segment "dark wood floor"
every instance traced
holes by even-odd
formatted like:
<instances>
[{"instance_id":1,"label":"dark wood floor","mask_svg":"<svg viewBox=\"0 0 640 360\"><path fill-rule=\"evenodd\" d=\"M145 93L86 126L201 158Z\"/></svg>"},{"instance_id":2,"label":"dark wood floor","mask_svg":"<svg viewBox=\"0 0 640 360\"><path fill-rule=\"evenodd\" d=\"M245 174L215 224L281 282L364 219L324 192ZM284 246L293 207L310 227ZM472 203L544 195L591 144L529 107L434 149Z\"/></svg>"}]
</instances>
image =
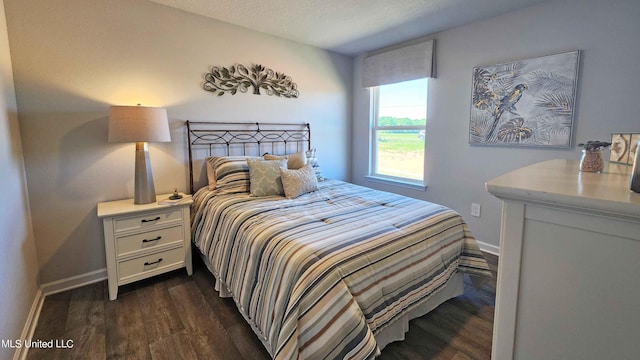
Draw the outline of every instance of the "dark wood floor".
<instances>
[{"instance_id":1,"label":"dark wood floor","mask_svg":"<svg viewBox=\"0 0 640 360\"><path fill-rule=\"evenodd\" d=\"M232 300L220 298L213 288L213 278L198 258L194 256L194 274L190 278L184 270L179 270L119 288L118 300L109 301L107 285L105 281L46 297L33 339L46 341L56 339L63 343L72 339L73 347L69 349L30 349L27 359L263 359L269 359L269 355L237 310ZM486 254L487 259L494 273L494 279L475 289L469 278L465 275L465 294L449 301L423 317L412 320L405 341L392 343L385 348L380 359L490 359L495 295L495 272L497 268L497 256Z\"/></svg>"}]
</instances>

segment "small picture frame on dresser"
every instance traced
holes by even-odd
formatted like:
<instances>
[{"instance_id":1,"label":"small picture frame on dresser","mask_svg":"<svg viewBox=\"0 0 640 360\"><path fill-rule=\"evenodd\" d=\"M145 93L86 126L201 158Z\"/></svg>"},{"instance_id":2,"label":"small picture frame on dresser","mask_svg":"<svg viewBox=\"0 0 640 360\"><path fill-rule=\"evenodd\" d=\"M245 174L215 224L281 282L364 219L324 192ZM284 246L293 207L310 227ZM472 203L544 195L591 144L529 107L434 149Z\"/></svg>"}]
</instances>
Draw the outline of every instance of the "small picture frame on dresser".
<instances>
[{"instance_id":1,"label":"small picture frame on dresser","mask_svg":"<svg viewBox=\"0 0 640 360\"><path fill-rule=\"evenodd\" d=\"M611 140L610 162L629 165L633 165L634 156L637 148L638 142L640 139L640 133L632 133L629 132L625 133L612 133Z\"/></svg>"}]
</instances>

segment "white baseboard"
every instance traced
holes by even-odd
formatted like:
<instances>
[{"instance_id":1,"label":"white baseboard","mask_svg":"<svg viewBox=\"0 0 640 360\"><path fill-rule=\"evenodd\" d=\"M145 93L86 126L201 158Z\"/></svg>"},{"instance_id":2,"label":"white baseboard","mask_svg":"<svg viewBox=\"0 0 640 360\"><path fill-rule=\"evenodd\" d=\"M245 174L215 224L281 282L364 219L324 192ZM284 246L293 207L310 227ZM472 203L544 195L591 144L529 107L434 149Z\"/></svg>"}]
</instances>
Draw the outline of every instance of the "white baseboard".
<instances>
[{"instance_id":1,"label":"white baseboard","mask_svg":"<svg viewBox=\"0 0 640 360\"><path fill-rule=\"evenodd\" d=\"M94 283L107 279L107 270L105 268L83 274L47 283L40 286L45 296L73 289Z\"/></svg>"},{"instance_id":2,"label":"white baseboard","mask_svg":"<svg viewBox=\"0 0 640 360\"><path fill-rule=\"evenodd\" d=\"M500 250L499 246L497 246L480 241L476 240L481 250L488 253L498 256L499 256L499 250Z\"/></svg>"},{"instance_id":3,"label":"white baseboard","mask_svg":"<svg viewBox=\"0 0 640 360\"><path fill-rule=\"evenodd\" d=\"M45 296L41 288L39 288L36 293L36 295L33 302L24 326L20 339L24 341L25 340L31 340L35 331L38 321L41 310L44 302ZM13 356L13 360L22 360L26 359L28 351L28 347L22 346L17 348Z\"/></svg>"}]
</instances>

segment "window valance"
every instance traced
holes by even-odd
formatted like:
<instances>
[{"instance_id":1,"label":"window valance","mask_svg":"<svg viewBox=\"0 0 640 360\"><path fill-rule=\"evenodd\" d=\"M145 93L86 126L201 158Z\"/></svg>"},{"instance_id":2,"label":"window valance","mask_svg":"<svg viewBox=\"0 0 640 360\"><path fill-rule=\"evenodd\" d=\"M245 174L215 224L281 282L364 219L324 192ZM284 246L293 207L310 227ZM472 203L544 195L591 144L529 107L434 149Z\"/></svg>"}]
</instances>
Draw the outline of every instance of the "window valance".
<instances>
[{"instance_id":1,"label":"window valance","mask_svg":"<svg viewBox=\"0 0 640 360\"><path fill-rule=\"evenodd\" d=\"M363 87L372 87L428 77L435 77L434 68L434 57L435 39L430 40L399 47L395 47L374 52L364 58L363 67Z\"/></svg>"}]
</instances>

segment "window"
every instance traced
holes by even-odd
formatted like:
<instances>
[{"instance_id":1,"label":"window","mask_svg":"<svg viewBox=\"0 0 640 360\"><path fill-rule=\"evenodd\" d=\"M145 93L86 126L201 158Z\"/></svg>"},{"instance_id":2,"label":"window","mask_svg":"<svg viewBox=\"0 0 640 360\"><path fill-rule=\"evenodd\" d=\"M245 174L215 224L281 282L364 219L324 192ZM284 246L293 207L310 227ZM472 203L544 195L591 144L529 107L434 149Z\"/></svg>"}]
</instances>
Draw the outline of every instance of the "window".
<instances>
[{"instance_id":1,"label":"window","mask_svg":"<svg viewBox=\"0 0 640 360\"><path fill-rule=\"evenodd\" d=\"M371 156L371 176L418 184L424 184L424 159L428 85L428 78L421 79L374 87L371 92L372 99Z\"/></svg>"}]
</instances>

